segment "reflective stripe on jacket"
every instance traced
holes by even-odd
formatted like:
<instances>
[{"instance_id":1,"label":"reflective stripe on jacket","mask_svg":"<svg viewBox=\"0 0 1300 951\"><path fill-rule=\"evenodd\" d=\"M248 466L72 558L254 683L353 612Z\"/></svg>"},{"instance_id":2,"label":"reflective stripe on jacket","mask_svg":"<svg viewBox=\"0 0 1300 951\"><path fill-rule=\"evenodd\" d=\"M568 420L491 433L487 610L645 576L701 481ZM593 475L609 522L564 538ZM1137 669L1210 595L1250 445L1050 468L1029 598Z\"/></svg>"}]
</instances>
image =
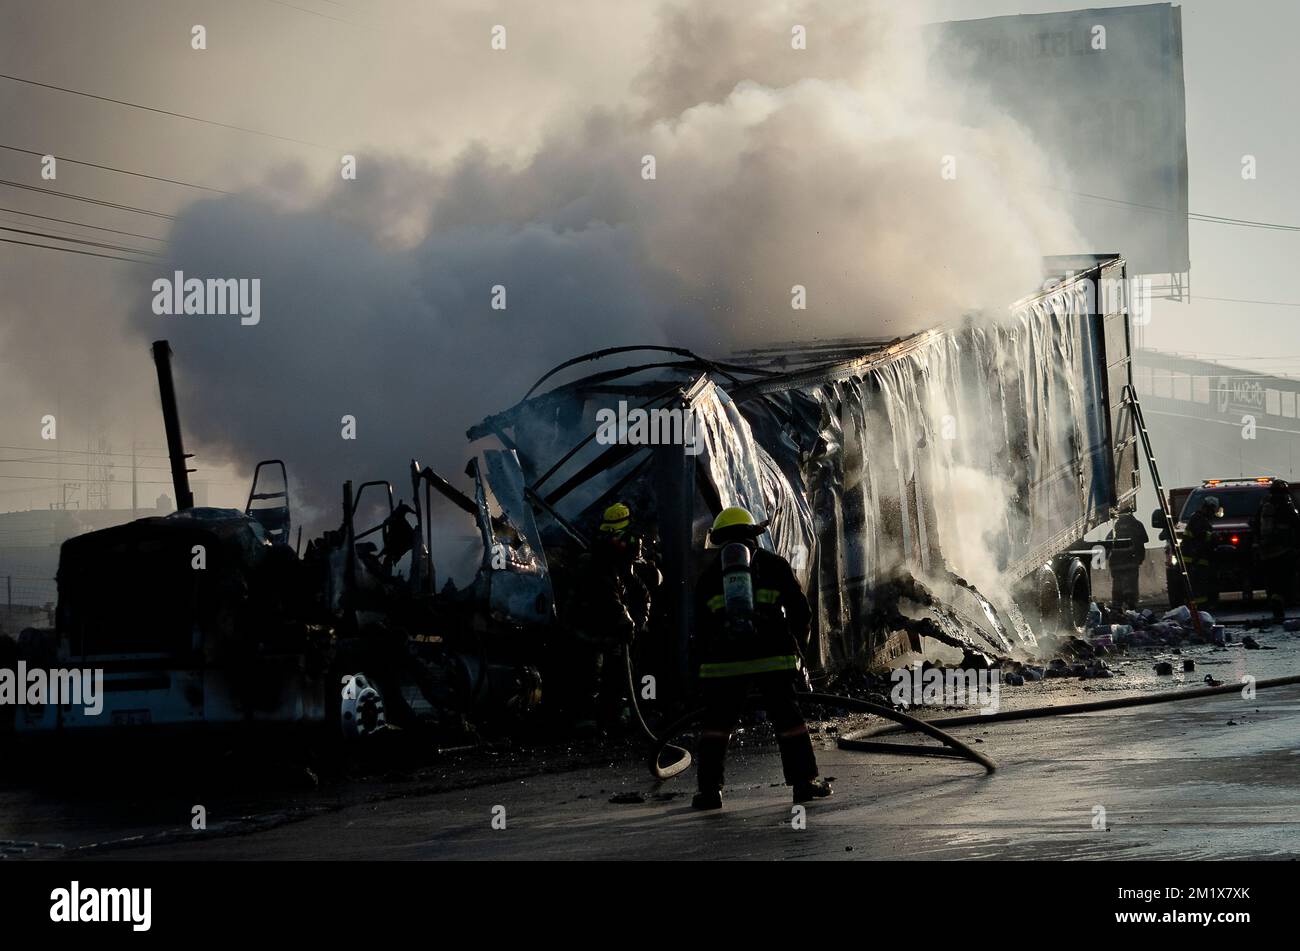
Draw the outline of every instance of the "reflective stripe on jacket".
<instances>
[{"instance_id":1,"label":"reflective stripe on jacket","mask_svg":"<svg viewBox=\"0 0 1300 951\"><path fill-rule=\"evenodd\" d=\"M720 562L716 558L697 583L695 598L695 618L696 638L702 678L733 677L796 669L802 639L806 637L811 616L807 600L789 563L774 553L759 548L753 553L751 567L755 609L751 627L740 633L728 625Z\"/></svg>"}]
</instances>

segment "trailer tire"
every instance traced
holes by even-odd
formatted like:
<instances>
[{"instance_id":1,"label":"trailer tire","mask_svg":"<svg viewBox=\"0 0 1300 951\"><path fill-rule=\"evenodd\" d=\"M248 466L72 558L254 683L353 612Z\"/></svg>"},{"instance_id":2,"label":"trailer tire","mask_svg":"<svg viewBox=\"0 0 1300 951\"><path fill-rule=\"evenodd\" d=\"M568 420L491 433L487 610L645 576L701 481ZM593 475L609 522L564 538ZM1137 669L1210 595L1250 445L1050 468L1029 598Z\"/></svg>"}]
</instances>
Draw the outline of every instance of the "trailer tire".
<instances>
[{"instance_id":1,"label":"trailer tire","mask_svg":"<svg viewBox=\"0 0 1300 951\"><path fill-rule=\"evenodd\" d=\"M1092 598L1090 575L1087 568L1079 558L1072 558L1063 565L1060 575L1061 583L1060 618L1063 625L1070 630L1080 631L1085 625Z\"/></svg>"},{"instance_id":2,"label":"trailer tire","mask_svg":"<svg viewBox=\"0 0 1300 951\"><path fill-rule=\"evenodd\" d=\"M1059 581L1056 573L1050 565L1043 565L1034 573L1025 577L1020 584L1016 599L1022 611L1033 627L1038 628L1055 623L1061 615L1061 595Z\"/></svg>"}]
</instances>

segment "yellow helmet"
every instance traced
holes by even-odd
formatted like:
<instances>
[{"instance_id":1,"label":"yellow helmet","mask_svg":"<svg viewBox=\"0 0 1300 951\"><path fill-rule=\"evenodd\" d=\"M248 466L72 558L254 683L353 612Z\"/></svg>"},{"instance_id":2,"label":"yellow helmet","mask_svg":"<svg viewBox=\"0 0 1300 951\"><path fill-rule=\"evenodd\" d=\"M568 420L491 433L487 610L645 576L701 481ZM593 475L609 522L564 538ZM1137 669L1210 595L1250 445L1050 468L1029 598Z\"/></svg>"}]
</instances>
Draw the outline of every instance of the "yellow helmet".
<instances>
[{"instance_id":1,"label":"yellow helmet","mask_svg":"<svg viewBox=\"0 0 1300 951\"><path fill-rule=\"evenodd\" d=\"M623 532L629 527L631 514L630 510L624 503L614 503L604 511L602 523L599 527L599 532L618 534Z\"/></svg>"},{"instance_id":2,"label":"yellow helmet","mask_svg":"<svg viewBox=\"0 0 1300 951\"><path fill-rule=\"evenodd\" d=\"M728 507L718 514L709 533L709 539L716 544L738 540L755 539L767 529L769 522L756 523L752 515L747 509L740 507Z\"/></svg>"},{"instance_id":3,"label":"yellow helmet","mask_svg":"<svg viewBox=\"0 0 1300 951\"><path fill-rule=\"evenodd\" d=\"M716 532L720 530L737 526L754 526L755 522L751 512L741 507L729 507L722 510L717 516L712 525L711 532Z\"/></svg>"}]
</instances>

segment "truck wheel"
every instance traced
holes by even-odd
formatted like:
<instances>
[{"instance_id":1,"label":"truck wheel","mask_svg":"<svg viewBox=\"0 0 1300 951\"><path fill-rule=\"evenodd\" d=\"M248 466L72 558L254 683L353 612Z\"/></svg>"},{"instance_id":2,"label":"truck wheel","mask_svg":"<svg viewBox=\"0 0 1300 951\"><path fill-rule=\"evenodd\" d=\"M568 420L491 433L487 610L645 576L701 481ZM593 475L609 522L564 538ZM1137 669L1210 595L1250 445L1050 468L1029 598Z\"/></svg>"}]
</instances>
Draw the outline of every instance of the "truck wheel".
<instances>
[{"instance_id":1,"label":"truck wheel","mask_svg":"<svg viewBox=\"0 0 1300 951\"><path fill-rule=\"evenodd\" d=\"M1060 614L1063 625L1070 629L1081 630L1085 625L1091 600L1091 582L1089 572L1080 559L1074 557L1066 564L1061 572L1061 585Z\"/></svg>"},{"instance_id":2,"label":"truck wheel","mask_svg":"<svg viewBox=\"0 0 1300 951\"><path fill-rule=\"evenodd\" d=\"M1061 614L1059 583L1056 574L1049 565L1044 565L1034 573L1024 578L1017 587L1015 599L1026 619L1035 630L1041 632L1044 627L1056 623Z\"/></svg>"}]
</instances>

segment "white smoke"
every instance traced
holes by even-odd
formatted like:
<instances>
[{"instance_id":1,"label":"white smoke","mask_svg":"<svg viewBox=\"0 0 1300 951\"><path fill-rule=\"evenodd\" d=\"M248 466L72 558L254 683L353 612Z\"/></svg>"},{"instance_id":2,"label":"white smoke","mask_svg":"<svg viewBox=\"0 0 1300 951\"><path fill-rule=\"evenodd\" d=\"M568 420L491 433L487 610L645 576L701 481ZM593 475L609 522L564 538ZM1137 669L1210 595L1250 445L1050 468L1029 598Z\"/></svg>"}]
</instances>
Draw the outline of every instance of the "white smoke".
<instances>
[{"instance_id":1,"label":"white smoke","mask_svg":"<svg viewBox=\"0 0 1300 951\"><path fill-rule=\"evenodd\" d=\"M628 41L628 54L646 57L619 110L608 108L609 90L593 88L591 106L555 114L528 155L467 141L455 160L426 162L419 153L367 158L365 179L320 190L282 170L263 191L193 204L176 222L169 255L187 275L261 277L263 318L255 329L205 318L171 318L163 328L144 306L135 324L141 337L173 339L186 426L195 444L244 459L284 456L318 505L332 506L339 479L401 478L407 457L418 456L455 478L464 462L464 430L483 415L511 404L549 366L586 349L633 343L685 345L718 356L738 345L819 337L892 337L982 309L999 312L1038 283L1041 255L1078 248L1067 218L1046 200L1047 167L1028 136L992 108L927 74L916 17L892 3L728 2L664 6L654 42ZM342 415L357 417L358 439L340 439ZM506 288L506 310L489 307L495 286ZM791 308L794 286L806 288L807 309ZM791 48L796 27L806 30L807 49ZM655 178L645 178L646 156L654 157Z\"/></svg>"}]
</instances>

